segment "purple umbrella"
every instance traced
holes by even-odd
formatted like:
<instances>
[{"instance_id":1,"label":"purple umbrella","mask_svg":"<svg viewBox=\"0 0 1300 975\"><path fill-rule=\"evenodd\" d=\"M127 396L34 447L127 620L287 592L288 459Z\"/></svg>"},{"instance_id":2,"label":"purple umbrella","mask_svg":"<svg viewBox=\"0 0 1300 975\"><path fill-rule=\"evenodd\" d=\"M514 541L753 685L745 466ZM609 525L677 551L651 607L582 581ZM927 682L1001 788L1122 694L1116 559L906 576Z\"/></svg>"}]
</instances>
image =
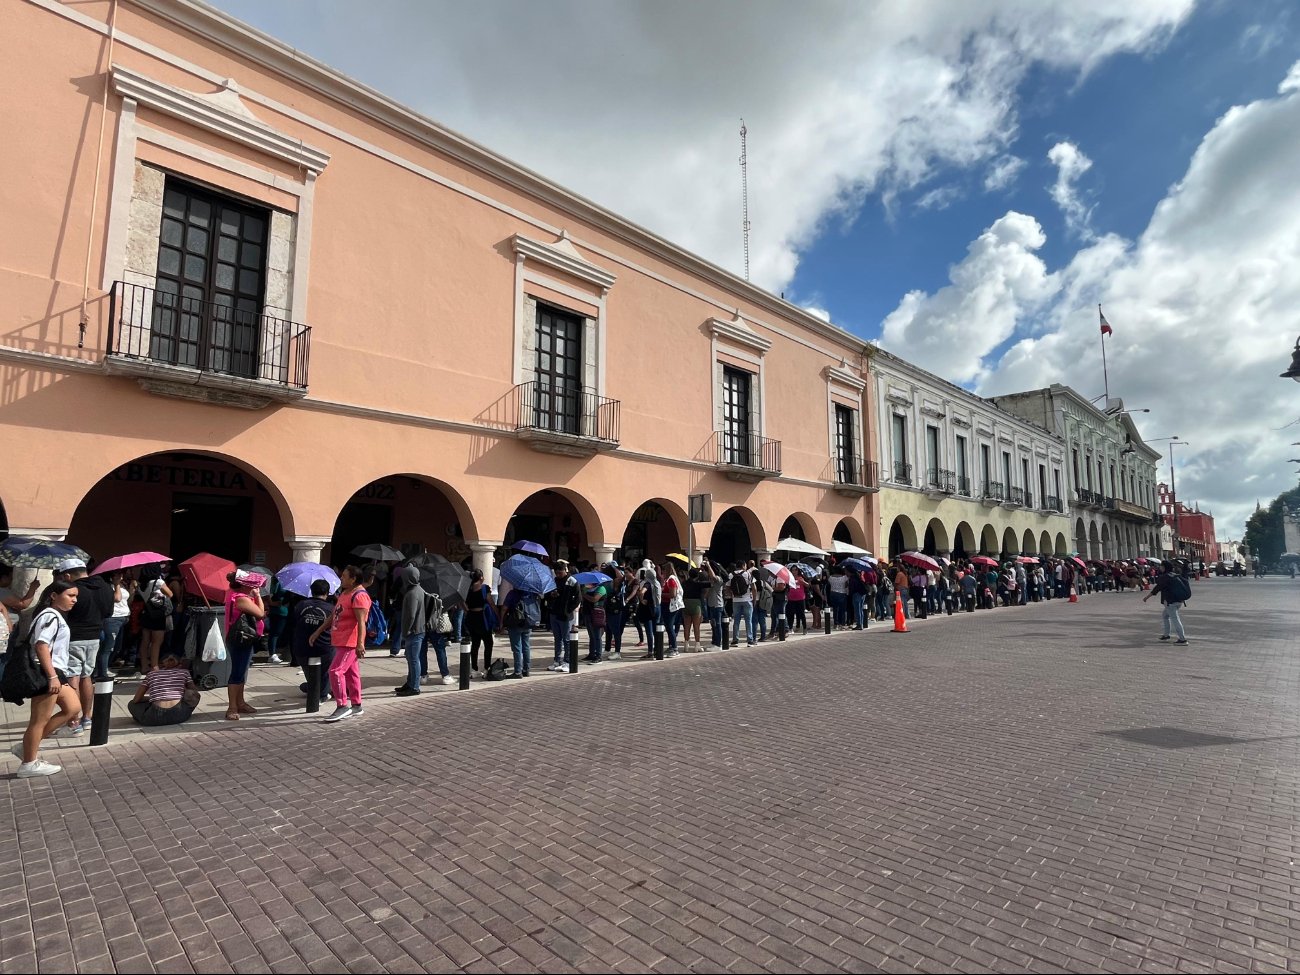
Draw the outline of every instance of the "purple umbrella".
<instances>
[{"instance_id":1,"label":"purple umbrella","mask_svg":"<svg viewBox=\"0 0 1300 975\"><path fill-rule=\"evenodd\" d=\"M330 592L336 592L341 584L339 577L329 566L306 561L290 563L276 573L276 578L285 590L301 596L309 596L312 582L324 578L330 585Z\"/></svg>"},{"instance_id":2,"label":"purple umbrella","mask_svg":"<svg viewBox=\"0 0 1300 975\"><path fill-rule=\"evenodd\" d=\"M526 540L522 540L517 542L512 546L512 550L525 553L536 555L540 557L547 557L548 553L546 549L538 543Z\"/></svg>"}]
</instances>

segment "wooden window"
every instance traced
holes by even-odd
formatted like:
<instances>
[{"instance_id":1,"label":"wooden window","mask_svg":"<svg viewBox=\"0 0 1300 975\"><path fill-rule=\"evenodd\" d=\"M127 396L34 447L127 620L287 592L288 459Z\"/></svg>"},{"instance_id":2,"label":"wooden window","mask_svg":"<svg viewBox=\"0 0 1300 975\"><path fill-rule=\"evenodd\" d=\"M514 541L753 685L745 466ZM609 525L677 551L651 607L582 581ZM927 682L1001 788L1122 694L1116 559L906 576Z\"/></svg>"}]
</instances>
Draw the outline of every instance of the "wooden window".
<instances>
[{"instance_id":1,"label":"wooden window","mask_svg":"<svg viewBox=\"0 0 1300 975\"><path fill-rule=\"evenodd\" d=\"M541 428L577 435L580 431L580 415L582 395L582 319L538 302L535 326L534 409L536 424Z\"/></svg>"},{"instance_id":2,"label":"wooden window","mask_svg":"<svg viewBox=\"0 0 1300 975\"><path fill-rule=\"evenodd\" d=\"M150 345L150 358L178 365L252 378L258 375L269 212L168 177L165 187L159 241L157 279Z\"/></svg>"},{"instance_id":3,"label":"wooden window","mask_svg":"<svg viewBox=\"0 0 1300 975\"><path fill-rule=\"evenodd\" d=\"M724 364L723 371L723 442L724 459L726 463L743 466L751 466L751 459L754 453L751 432L751 394L752 374Z\"/></svg>"},{"instance_id":4,"label":"wooden window","mask_svg":"<svg viewBox=\"0 0 1300 975\"><path fill-rule=\"evenodd\" d=\"M855 484L860 482L856 456L855 415L856 411L847 406L838 403L834 405L835 413L835 436L837 471L839 483L846 484Z\"/></svg>"}]
</instances>

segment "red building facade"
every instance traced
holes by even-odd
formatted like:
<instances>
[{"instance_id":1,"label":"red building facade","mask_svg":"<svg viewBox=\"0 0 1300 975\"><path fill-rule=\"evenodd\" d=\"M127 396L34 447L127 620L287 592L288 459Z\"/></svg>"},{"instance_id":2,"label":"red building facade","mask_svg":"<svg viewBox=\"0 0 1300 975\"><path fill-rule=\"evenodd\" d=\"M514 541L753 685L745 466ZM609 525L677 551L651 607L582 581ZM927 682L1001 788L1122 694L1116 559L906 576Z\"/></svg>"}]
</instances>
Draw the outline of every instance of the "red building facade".
<instances>
[{"instance_id":1,"label":"red building facade","mask_svg":"<svg viewBox=\"0 0 1300 975\"><path fill-rule=\"evenodd\" d=\"M1165 556L1180 555L1194 560L1215 561L1218 553L1213 513L1200 510L1198 506L1190 508L1175 499L1167 484L1162 483L1158 485L1161 515L1165 524L1171 529L1171 533L1163 533L1162 537L1169 538L1172 543L1165 546Z\"/></svg>"}]
</instances>

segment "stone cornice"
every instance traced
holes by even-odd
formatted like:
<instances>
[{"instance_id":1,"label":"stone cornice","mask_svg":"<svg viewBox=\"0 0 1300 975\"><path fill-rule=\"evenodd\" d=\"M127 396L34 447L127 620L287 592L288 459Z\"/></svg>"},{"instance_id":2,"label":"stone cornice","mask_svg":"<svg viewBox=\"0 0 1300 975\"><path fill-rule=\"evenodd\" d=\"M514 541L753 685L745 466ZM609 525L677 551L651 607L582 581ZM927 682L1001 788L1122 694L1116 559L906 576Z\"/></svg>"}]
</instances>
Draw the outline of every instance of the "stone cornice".
<instances>
[{"instance_id":1,"label":"stone cornice","mask_svg":"<svg viewBox=\"0 0 1300 975\"><path fill-rule=\"evenodd\" d=\"M616 274L586 260L579 252L566 233L562 233L559 240L550 244L534 240L518 233L512 239L512 247L517 257L527 258L571 276L595 285L601 289L602 294L607 293L616 281Z\"/></svg>"},{"instance_id":2,"label":"stone cornice","mask_svg":"<svg viewBox=\"0 0 1300 975\"><path fill-rule=\"evenodd\" d=\"M744 322L743 318L738 314L731 322L716 318L709 319L708 324L712 335L719 340L741 346L762 356L771 348L772 342L758 334Z\"/></svg>"}]
</instances>

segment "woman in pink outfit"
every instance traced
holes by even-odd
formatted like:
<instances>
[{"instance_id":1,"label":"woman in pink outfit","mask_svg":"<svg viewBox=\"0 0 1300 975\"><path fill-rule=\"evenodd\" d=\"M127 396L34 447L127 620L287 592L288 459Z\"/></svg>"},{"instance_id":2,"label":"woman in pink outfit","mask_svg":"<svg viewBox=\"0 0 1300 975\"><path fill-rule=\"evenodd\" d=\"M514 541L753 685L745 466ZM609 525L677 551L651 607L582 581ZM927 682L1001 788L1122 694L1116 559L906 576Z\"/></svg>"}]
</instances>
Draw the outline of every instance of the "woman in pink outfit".
<instances>
[{"instance_id":1,"label":"woman in pink outfit","mask_svg":"<svg viewBox=\"0 0 1300 975\"><path fill-rule=\"evenodd\" d=\"M362 583L362 573L358 567L349 565L340 573L341 585L333 617L318 628L309 641L312 645L328 626L331 630L331 641L335 654L329 673L330 686L336 700L336 710L324 721L332 723L363 714L359 661L365 654L366 623L372 601Z\"/></svg>"}]
</instances>

